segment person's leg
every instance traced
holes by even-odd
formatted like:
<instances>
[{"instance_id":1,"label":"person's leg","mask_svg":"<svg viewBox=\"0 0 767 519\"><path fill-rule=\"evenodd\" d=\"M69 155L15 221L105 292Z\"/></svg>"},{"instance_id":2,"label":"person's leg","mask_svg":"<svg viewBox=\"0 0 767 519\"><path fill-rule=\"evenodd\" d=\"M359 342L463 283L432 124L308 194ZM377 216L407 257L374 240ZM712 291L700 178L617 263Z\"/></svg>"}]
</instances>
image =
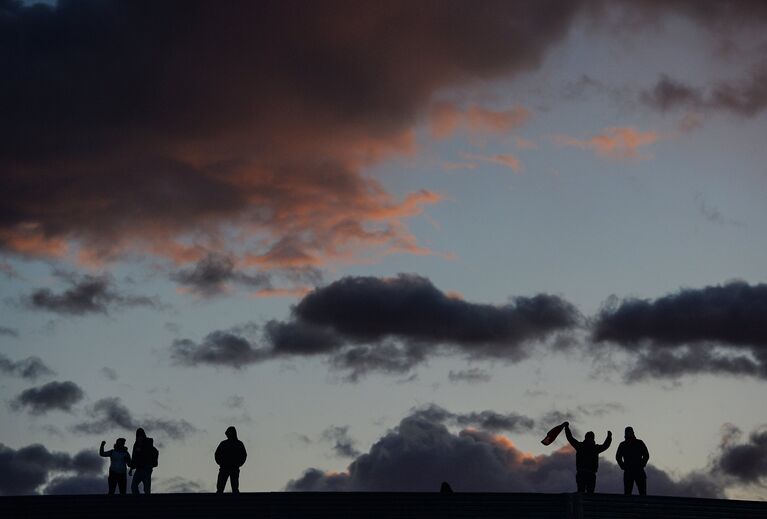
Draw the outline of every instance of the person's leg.
<instances>
[{"instance_id":1,"label":"person's leg","mask_svg":"<svg viewBox=\"0 0 767 519\"><path fill-rule=\"evenodd\" d=\"M631 495L633 488L633 474L628 470L624 470L623 480L624 482L624 495Z\"/></svg>"},{"instance_id":2,"label":"person's leg","mask_svg":"<svg viewBox=\"0 0 767 519\"><path fill-rule=\"evenodd\" d=\"M227 470L223 468L219 468L219 472L218 474L216 488L218 493L223 493L226 485L227 479L229 475Z\"/></svg>"},{"instance_id":3,"label":"person's leg","mask_svg":"<svg viewBox=\"0 0 767 519\"><path fill-rule=\"evenodd\" d=\"M122 495L126 494L127 478L127 477L126 473L122 473L117 476L117 486L118 484L120 494Z\"/></svg>"},{"instance_id":4,"label":"person's leg","mask_svg":"<svg viewBox=\"0 0 767 519\"><path fill-rule=\"evenodd\" d=\"M596 477L596 473L589 473L586 478L585 485L585 492L589 494L593 494L595 490Z\"/></svg>"},{"instance_id":5,"label":"person's leg","mask_svg":"<svg viewBox=\"0 0 767 519\"><path fill-rule=\"evenodd\" d=\"M581 493L585 492L585 484L584 480L583 473L577 470L576 474L576 478L577 492Z\"/></svg>"},{"instance_id":6,"label":"person's leg","mask_svg":"<svg viewBox=\"0 0 767 519\"><path fill-rule=\"evenodd\" d=\"M239 468L233 468L230 473L230 482L232 493L239 493Z\"/></svg>"},{"instance_id":7,"label":"person's leg","mask_svg":"<svg viewBox=\"0 0 767 519\"><path fill-rule=\"evenodd\" d=\"M108 494L114 494L117 481L116 475L114 474L110 471L108 475Z\"/></svg>"},{"instance_id":8,"label":"person's leg","mask_svg":"<svg viewBox=\"0 0 767 519\"><path fill-rule=\"evenodd\" d=\"M151 494L151 480L152 470L152 468L145 469L144 477L142 478L143 480L144 492L146 494Z\"/></svg>"},{"instance_id":9,"label":"person's leg","mask_svg":"<svg viewBox=\"0 0 767 519\"><path fill-rule=\"evenodd\" d=\"M635 477L639 494L644 496L646 493L646 474L644 469L640 469Z\"/></svg>"},{"instance_id":10,"label":"person's leg","mask_svg":"<svg viewBox=\"0 0 767 519\"><path fill-rule=\"evenodd\" d=\"M131 494L139 494L139 484L141 480L141 469L135 469L132 477L131 484Z\"/></svg>"}]
</instances>

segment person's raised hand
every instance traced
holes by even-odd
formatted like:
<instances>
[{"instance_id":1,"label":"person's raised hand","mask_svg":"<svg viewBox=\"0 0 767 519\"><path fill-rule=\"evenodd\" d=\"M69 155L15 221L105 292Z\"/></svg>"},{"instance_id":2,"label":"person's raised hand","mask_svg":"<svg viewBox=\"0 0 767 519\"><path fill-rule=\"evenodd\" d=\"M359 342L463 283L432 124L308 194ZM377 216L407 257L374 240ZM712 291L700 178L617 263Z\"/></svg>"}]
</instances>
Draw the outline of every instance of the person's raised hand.
<instances>
[{"instance_id":1,"label":"person's raised hand","mask_svg":"<svg viewBox=\"0 0 767 519\"><path fill-rule=\"evenodd\" d=\"M608 430L607 434L608 436L612 436L612 432Z\"/></svg>"},{"instance_id":2,"label":"person's raised hand","mask_svg":"<svg viewBox=\"0 0 767 519\"><path fill-rule=\"evenodd\" d=\"M567 421L566 420L563 424L565 428L569 428L569 422Z\"/></svg>"},{"instance_id":3,"label":"person's raised hand","mask_svg":"<svg viewBox=\"0 0 767 519\"><path fill-rule=\"evenodd\" d=\"M106 441L101 441L101 446L104 446L106 443Z\"/></svg>"}]
</instances>

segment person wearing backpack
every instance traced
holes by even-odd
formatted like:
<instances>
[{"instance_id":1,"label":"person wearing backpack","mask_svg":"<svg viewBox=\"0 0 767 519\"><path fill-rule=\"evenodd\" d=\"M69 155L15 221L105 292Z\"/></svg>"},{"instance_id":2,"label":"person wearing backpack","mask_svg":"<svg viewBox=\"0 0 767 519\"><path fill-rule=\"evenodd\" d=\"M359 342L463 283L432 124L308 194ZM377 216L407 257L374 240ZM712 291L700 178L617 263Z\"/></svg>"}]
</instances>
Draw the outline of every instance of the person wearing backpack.
<instances>
[{"instance_id":1,"label":"person wearing backpack","mask_svg":"<svg viewBox=\"0 0 767 519\"><path fill-rule=\"evenodd\" d=\"M223 493L228 478L233 493L239 493L239 472L240 468L245 462L247 457L247 453L243 443L237 437L237 432L234 426L229 426L225 432L227 439L221 442L215 452L215 461L220 466L217 481L217 493Z\"/></svg>"},{"instance_id":2,"label":"person wearing backpack","mask_svg":"<svg viewBox=\"0 0 767 519\"><path fill-rule=\"evenodd\" d=\"M142 428L138 428L136 432L136 440L133 447L131 469L129 473L133 475L131 485L131 492L134 494L139 494L139 484L143 484L143 489L145 494L151 494L151 477L153 469L158 465L159 451L153 446L153 439L147 437L145 432Z\"/></svg>"},{"instance_id":3,"label":"person wearing backpack","mask_svg":"<svg viewBox=\"0 0 767 519\"><path fill-rule=\"evenodd\" d=\"M119 437L116 441L112 450L106 451L104 449L106 442L102 440L99 451L100 456L110 458L110 464L108 476L108 494L114 494L117 486L121 495L126 493L128 467L131 463L131 457L125 445L127 439Z\"/></svg>"}]
</instances>

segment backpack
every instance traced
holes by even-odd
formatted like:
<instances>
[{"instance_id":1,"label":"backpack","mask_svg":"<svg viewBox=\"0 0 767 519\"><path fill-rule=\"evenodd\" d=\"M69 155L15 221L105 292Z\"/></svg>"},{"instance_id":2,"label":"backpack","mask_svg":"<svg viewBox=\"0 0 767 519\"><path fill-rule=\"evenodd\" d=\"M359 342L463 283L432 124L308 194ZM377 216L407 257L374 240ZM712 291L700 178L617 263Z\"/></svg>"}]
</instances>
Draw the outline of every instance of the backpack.
<instances>
[{"instance_id":1,"label":"backpack","mask_svg":"<svg viewBox=\"0 0 767 519\"><path fill-rule=\"evenodd\" d=\"M153 468L158 466L159 453L158 449L153 446L151 446L149 454L149 458L151 463L151 465Z\"/></svg>"}]
</instances>

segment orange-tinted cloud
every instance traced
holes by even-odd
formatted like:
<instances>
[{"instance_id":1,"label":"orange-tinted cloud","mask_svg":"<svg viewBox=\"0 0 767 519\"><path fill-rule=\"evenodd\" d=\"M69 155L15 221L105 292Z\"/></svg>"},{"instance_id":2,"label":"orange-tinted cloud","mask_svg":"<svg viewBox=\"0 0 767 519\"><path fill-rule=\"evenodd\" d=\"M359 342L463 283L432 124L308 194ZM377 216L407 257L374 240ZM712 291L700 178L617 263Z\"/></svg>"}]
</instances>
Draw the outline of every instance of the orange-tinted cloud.
<instances>
[{"instance_id":1,"label":"orange-tinted cloud","mask_svg":"<svg viewBox=\"0 0 767 519\"><path fill-rule=\"evenodd\" d=\"M496 111L473 104L464 109L452 103L444 102L434 103L430 113L430 123L431 133L434 138L442 139L450 136L458 130L465 130L473 134L505 134L511 132L526 123L530 117L530 111L523 107L513 107L509 109Z\"/></svg>"},{"instance_id":2,"label":"orange-tinted cloud","mask_svg":"<svg viewBox=\"0 0 767 519\"><path fill-rule=\"evenodd\" d=\"M33 49L16 39L0 49L0 59L5 65L0 110L0 179L4 195L0 209L0 252L75 257L82 263L96 266L128 254L159 256L183 266L200 261L213 251L225 254L244 264L267 269L313 267L332 261L370 261L381 253L430 253L408 229L407 221L441 198L428 190L395 196L366 172L381 161L416 152L414 130L429 112L434 93L478 78L506 77L538 65L550 45L563 37L578 7L575 2L545 1L522 5L499 1L480 10L460 3L391 1L382 3L226 2L170 1L148 5L101 2L62 2L55 7L7 5L4 30L41 44ZM471 105L457 115L461 128L478 133L509 132L530 115L521 107L499 112ZM454 125L447 110L440 130L449 133ZM82 45L81 34L89 34L89 46Z\"/></svg>"},{"instance_id":3,"label":"orange-tinted cloud","mask_svg":"<svg viewBox=\"0 0 767 519\"><path fill-rule=\"evenodd\" d=\"M605 129L603 132L586 139L579 139L567 136L556 136L555 141L560 145L580 148L593 151L600 156L616 159L644 159L650 157L639 152L639 148L652 144L659 140L660 135L653 131L642 132L633 127L614 127Z\"/></svg>"}]
</instances>

